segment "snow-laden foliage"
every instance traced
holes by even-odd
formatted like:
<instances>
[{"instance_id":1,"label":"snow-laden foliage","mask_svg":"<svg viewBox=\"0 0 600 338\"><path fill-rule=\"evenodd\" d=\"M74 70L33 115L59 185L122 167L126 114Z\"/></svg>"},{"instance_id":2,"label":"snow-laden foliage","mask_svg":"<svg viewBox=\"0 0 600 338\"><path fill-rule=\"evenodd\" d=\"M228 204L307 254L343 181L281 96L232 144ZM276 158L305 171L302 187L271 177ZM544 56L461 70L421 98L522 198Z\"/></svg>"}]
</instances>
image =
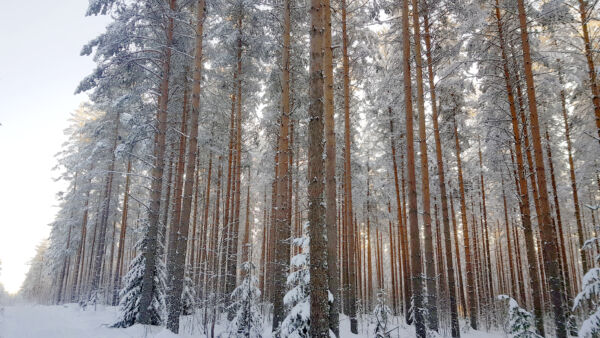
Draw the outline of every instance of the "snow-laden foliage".
<instances>
[{"instance_id":1,"label":"snow-laden foliage","mask_svg":"<svg viewBox=\"0 0 600 338\"><path fill-rule=\"evenodd\" d=\"M195 291L194 284L189 274L190 269L188 266L185 273L182 295L182 302L181 304L182 308L181 315L191 315L194 313L196 305L195 301L196 295Z\"/></svg>"},{"instance_id":2,"label":"snow-laden foliage","mask_svg":"<svg viewBox=\"0 0 600 338\"><path fill-rule=\"evenodd\" d=\"M599 333L600 333L600 305L598 301L600 298L600 268L594 267L586 273L582 280L582 288L580 293L575 298L573 302L573 311L579 310L584 311L590 306L591 312L584 321L579 331L579 336L584 337L591 337Z\"/></svg>"},{"instance_id":3,"label":"snow-laden foliage","mask_svg":"<svg viewBox=\"0 0 600 338\"><path fill-rule=\"evenodd\" d=\"M256 286L258 282L256 278L253 274L255 267L251 262L244 262L242 268L244 278L240 285L232 291L231 298L232 303L229 307L236 311L233 320L229 323L228 332L228 337L247 337L258 338L262 337L262 316L258 304L261 294L260 290Z\"/></svg>"},{"instance_id":4,"label":"snow-laden foliage","mask_svg":"<svg viewBox=\"0 0 600 338\"><path fill-rule=\"evenodd\" d=\"M584 337L593 337L600 333L600 268L596 267L592 267L583 277L581 290L573 301L573 306L572 311L580 311L584 313L586 317L579 330L579 336ZM593 248L600 240L597 236L587 240L586 240L582 247L582 250L588 250Z\"/></svg>"},{"instance_id":5,"label":"snow-laden foliage","mask_svg":"<svg viewBox=\"0 0 600 338\"><path fill-rule=\"evenodd\" d=\"M498 295L499 300L507 301L508 305L508 315L505 328L510 337L519 338L542 338L536 332L533 321L533 315L529 312L519 306L516 300L506 295Z\"/></svg>"},{"instance_id":6,"label":"snow-laden foliage","mask_svg":"<svg viewBox=\"0 0 600 338\"><path fill-rule=\"evenodd\" d=\"M289 309L287 315L281 325L280 333L282 337L298 338L303 337L309 337L310 325L310 295L309 288L310 276L309 263L310 259L309 248L309 239L306 235L293 240L293 246L302 248L301 252L291 259L291 271L287 278L287 283L289 290L284 297L284 304Z\"/></svg>"},{"instance_id":7,"label":"snow-laden foliage","mask_svg":"<svg viewBox=\"0 0 600 338\"><path fill-rule=\"evenodd\" d=\"M384 290L379 290L377 294L377 303L373 311L373 321L375 325L374 332L374 337L379 338L385 338L390 336L388 332L388 325L392 315L392 312L388 305L385 303L386 295Z\"/></svg>"},{"instance_id":8,"label":"snow-laden foliage","mask_svg":"<svg viewBox=\"0 0 600 338\"><path fill-rule=\"evenodd\" d=\"M144 273L146 267L145 262L144 255L140 253L131 263L129 270L124 279L124 286L119 295L120 300L119 305L119 320L112 327L130 327L138 321L140 309L139 308L142 289L142 284ZM163 261L159 259L156 273L153 279L154 289L150 315L152 325L162 325L165 317L166 305L165 296L166 282L166 268ZM145 239L140 242L143 247Z\"/></svg>"}]
</instances>

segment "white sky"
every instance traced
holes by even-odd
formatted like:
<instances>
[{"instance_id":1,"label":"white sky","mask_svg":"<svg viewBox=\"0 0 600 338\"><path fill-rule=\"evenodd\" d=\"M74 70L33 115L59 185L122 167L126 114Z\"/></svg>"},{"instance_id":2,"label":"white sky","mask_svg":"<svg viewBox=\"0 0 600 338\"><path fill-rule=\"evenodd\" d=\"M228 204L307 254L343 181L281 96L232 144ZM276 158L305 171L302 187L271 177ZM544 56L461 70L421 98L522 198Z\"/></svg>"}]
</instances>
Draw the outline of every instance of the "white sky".
<instances>
[{"instance_id":1,"label":"white sky","mask_svg":"<svg viewBox=\"0 0 600 338\"><path fill-rule=\"evenodd\" d=\"M0 281L10 293L18 291L28 269L28 262L34 255L36 245L49 234L49 225L57 211L56 194L64 185L52 179L59 174L51 170L56 164L54 157L66 139L63 133L70 115L86 97L72 94L80 80L91 72L94 66L91 57L78 56L82 46L101 32L110 19L106 17L84 17L88 2L84 0L19 0L2 2L0 13L0 218L0 258L1 262Z\"/></svg>"}]
</instances>

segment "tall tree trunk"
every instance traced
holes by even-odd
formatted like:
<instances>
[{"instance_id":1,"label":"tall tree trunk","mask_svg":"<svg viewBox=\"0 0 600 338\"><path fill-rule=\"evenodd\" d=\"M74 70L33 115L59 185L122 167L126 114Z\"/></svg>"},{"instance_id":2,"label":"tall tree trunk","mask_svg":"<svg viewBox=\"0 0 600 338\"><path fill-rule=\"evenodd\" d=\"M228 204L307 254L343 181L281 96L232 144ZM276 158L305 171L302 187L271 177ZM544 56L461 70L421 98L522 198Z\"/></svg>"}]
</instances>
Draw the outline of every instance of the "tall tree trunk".
<instances>
[{"instance_id":1,"label":"tall tree trunk","mask_svg":"<svg viewBox=\"0 0 600 338\"><path fill-rule=\"evenodd\" d=\"M519 203L522 223L525 230L527 249L527 257L529 265L530 274L532 279L530 283L534 300L534 314L536 318L536 328L543 336L544 332L543 313L540 286L538 278L538 264L535 253L531 219L529 196L523 160L523 152L521 144L521 133L517 115L511 76L510 74L503 32L500 9L498 0L496 0L495 14L502 57L503 69L506 91L511 115L512 129L515 142L515 147L518 177L518 181L517 190L520 191L519 196Z\"/></svg>"},{"instance_id":2,"label":"tall tree trunk","mask_svg":"<svg viewBox=\"0 0 600 338\"><path fill-rule=\"evenodd\" d=\"M404 95L406 114L406 146L408 173L408 212L411 246L411 262L412 294L413 309L416 332L416 336L420 338L425 338L427 329L424 315L422 291L422 260L420 236L419 230L416 179L414 139L413 120L411 67L410 60L409 6L409 0L404 0L402 11L403 60Z\"/></svg>"},{"instance_id":3,"label":"tall tree trunk","mask_svg":"<svg viewBox=\"0 0 600 338\"><path fill-rule=\"evenodd\" d=\"M560 264L560 268L563 278L564 284L564 291L566 299L565 313L568 319L572 306L573 298L571 291L569 267L567 261L567 256L565 247L563 228L559 202L553 162L552 158L551 143L548 127L545 132L548 162L551 176L551 185L553 190L553 194L557 225L556 223L559 241L557 245L559 248ZM571 336L576 336L576 332L570 332ZM564 98L564 91L561 90L562 95L560 96Z\"/></svg>"},{"instance_id":4,"label":"tall tree trunk","mask_svg":"<svg viewBox=\"0 0 600 338\"><path fill-rule=\"evenodd\" d=\"M395 190L396 194L399 242L399 247L401 250L398 254L401 261L400 267L402 272L404 297L403 311L407 325L411 322L409 313L410 311L410 298L411 293L409 267L408 242L406 236L406 223L404 222L402 209L404 209L401 199L401 195L397 161L396 158L396 147L394 135L394 127L392 111L391 107L388 107L388 111L390 120L390 134L391 152L394 174Z\"/></svg>"},{"instance_id":5,"label":"tall tree trunk","mask_svg":"<svg viewBox=\"0 0 600 338\"><path fill-rule=\"evenodd\" d=\"M132 162L130 157L127 164L127 170L123 203L122 211L121 226L119 240L119 244L118 248L116 269L113 284L114 282L114 289L112 303L115 306L118 302L118 298L123 267L123 263L125 244L125 239L127 231L127 227L129 206L128 202L129 200L130 182L131 170Z\"/></svg>"},{"instance_id":6,"label":"tall tree trunk","mask_svg":"<svg viewBox=\"0 0 600 338\"><path fill-rule=\"evenodd\" d=\"M345 130L344 137L344 187L345 191L344 195L347 203L345 216L348 229L347 238L349 245L348 249L351 257L357 252L355 245L355 235L353 223L352 189L351 168L351 151L350 118L350 88L348 44L347 23L347 4L346 0L341 0L342 22L342 43L343 75L344 109L344 126ZM347 285L349 297L349 308L348 316L350 317L351 333L358 334L358 324L356 316L356 275L354 258L348 264L349 281Z\"/></svg>"},{"instance_id":7,"label":"tall tree trunk","mask_svg":"<svg viewBox=\"0 0 600 338\"><path fill-rule=\"evenodd\" d=\"M149 225L147 235L147 244L143 251L145 266L141 289L139 323L148 325L151 324L151 303L155 294L154 285L157 269L157 256L159 244L158 242L159 216L164 163L165 145L165 139L167 128L167 109L169 90L169 82L171 55L171 48L173 41L174 18L170 15L167 20L166 39L162 63L162 77L160 88L159 108L157 114L157 131L155 135L154 148L154 157L155 161L151 173L152 179L149 216ZM169 10L175 11L176 0L169 0Z\"/></svg>"},{"instance_id":8,"label":"tall tree trunk","mask_svg":"<svg viewBox=\"0 0 600 338\"><path fill-rule=\"evenodd\" d=\"M108 168L102 203L102 210L100 215L100 219L98 235L98 244L94 259L94 272L89 296L89 300L95 304L98 299L98 292L101 282L102 262L104 258L105 250L105 242L111 201L115 162L115 152L117 145L119 133L119 125L120 113L116 113L114 121L114 127L113 142L111 150L111 157Z\"/></svg>"},{"instance_id":9,"label":"tall tree trunk","mask_svg":"<svg viewBox=\"0 0 600 338\"><path fill-rule=\"evenodd\" d=\"M431 226L431 215L428 158L427 141L425 121L424 93L423 84L423 67L421 51L421 38L419 18L419 0L412 0L412 7L415 66L417 97L419 139L418 140L420 146L421 192L423 211L422 219L423 219L425 258L426 282L427 292L426 303L428 314L429 329L437 332L439 324L437 309L437 283L435 269L435 256L433 244L433 234Z\"/></svg>"},{"instance_id":10,"label":"tall tree trunk","mask_svg":"<svg viewBox=\"0 0 600 338\"><path fill-rule=\"evenodd\" d=\"M537 181L539 184L539 194L541 214L539 215L540 221L540 228L542 235L544 261L546 268L545 270L548 275L551 293L551 298L554 312L557 337L567 337L566 323L563 305L562 288L562 279L560 275L558 262L556 245L557 239L556 231L552 224L548 196L539 124L531 57L524 0L517 1L521 34L521 40L523 52L523 57L530 115L532 139L533 147L535 155Z\"/></svg>"},{"instance_id":11,"label":"tall tree trunk","mask_svg":"<svg viewBox=\"0 0 600 338\"><path fill-rule=\"evenodd\" d=\"M450 197L450 207L452 223L454 239L454 246L456 258L457 273L458 281L458 295L462 309L466 318L467 309L466 294L463 286L464 284L464 280L462 274L462 267L460 254L459 247L457 224L456 216L454 206L454 199L451 192Z\"/></svg>"},{"instance_id":12,"label":"tall tree trunk","mask_svg":"<svg viewBox=\"0 0 600 338\"><path fill-rule=\"evenodd\" d=\"M577 185L574 162L572 151L572 143L570 133L570 128L568 119L567 110L563 108L562 113L565 133L565 137L567 144L567 151L569 167L569 175L573 199L574 213L576 221L579 246L581 248L585 242L585 238L583 232L583 226L581 218L581 213ZM584 273L588 271L589 267L588 261L584 250L579 250Z\"/></svg>"},{"instance_id":13,"label":"tall tree trunk","mask_svg":"<svg viewBox=\"0 0 600 338\"><path fill-rule=\"evenodd\" d=\"M167 324L167 328L175 333L179 333L179 317L181 313L181 297L183 290L185 267L189 230L189 225L194 185L194 179L196 171L196 159L198 148L198 125L199 117L202 63L203 51L202 52L203 34L203 26L205 14L205 0L198 0L197 7L194 66L192 90L192 107L191 122L187 158L185 185L183 191L183 204L179 221L176 244L177 248L172 261L174 265L172 272L172 288L170 291L170 296L171 300L170 304ZM184 100L188 99L184 95Z\"/></svg>"},{"instance_id":14,"label":"tall tree trunk","mask_svg":"<svg viewBox=\"0 0 600 338\"><path fill-rule=\"evenodd\" d=\"M432 117L438 173L438 180L440 192L442 219L444 230L446 253L447 277L448 281L451 330L452 337L460 337L460 329L459 325L456 295L456 282L454 276L454 270L452 260L452 248L450 232L449 216L448 207L442 146L438 121L438 116L435 86L433 68L433 60L431 52L431 34L430 36L428 5L423 13L425 32L424 37L425 41L429 84L432 112Z\"/></svg>"},{"instance_id":15,"label":"tall tree trunk","mask_svg":"<svg viewBox=\"0 0 600 338\"><path fill-rule=\"evenodd\" d=\"M597 76L595 68L592 43L589 32L588 23L589 19L587 11L588 11L588 4L586 0L578 0L582 32L582 37L584 44L584 51L588 68L588 77L590 84L590 89L592 93L592 101L594 108L595 121L598 135L600 138L600 91L597 82ZM583 268L586 272L587 269Z\"/></svg>"},{"instance_id":16,"label":"tall tree trunk","mask_svg":"<svg viewBox=\"0 0 600 338\"><path fill-rule=\"evenodd\" d=\"M481 208L483 220L482 225L483 229L482 230L483 242L485 271L487 272L486 279L488 291L488 297L486 301L488 308L486 312L486 316L488 320L493 312L490 306L494 307L494 302L490 300L495 296L493 285L491 258L489 244L488 222L486 200L483 165L481 147L480 144L478 153L479 157L480 177ZM488 321L488 325L487 329L489 329L489 319Z\"/></svg>"},{"instance_id":17,"label":"tall tree trunk","mask_svg":"<svg viewBox=\"0 0 600 338\"><path fill-rule=\"evenodd\" d=\"M325 164L326 176L326 219L328 246L328 283L330 292L333 294L333 301L330 305L329 314L330 328L337 337L339 337L339 326L340 294L339 290L340 284L338 266L337 228L336 173L336 141L334 117L334 85L331 13L330 0L323 0L324 30L324 43L323 68L325 77L324 80L324 95L325 103L324 122L326 142L326 159Z\"/></svg>"},{"instance_id":18,"label":"tall tree trunk","mask_svg":"<svg viewBox=\"0 0 600 338\"><path fill-rule=\"evenodd\" d=\"M278 334L281 323L285 317L285 311L284 298L286 290L286 272L289 266L290 260L290 250L289 239L291 235L291 227L288 221L288 206L289 164L289 151L290 91L290 43L291 21L291 5L290 0L284 0L283 7L283 27L282 68L281 83L282 87L281 100L281 110L279 140L279 159L276 202L277 206L276 211L275 238L275 262L274 277L275 289L274 287L273 318L272 331Z\"/></svg>"},{"instance_id":19,"label":"tall tree trunk","mask_svg":"<svg viewBox=\"0 0 600 338\"><path fill-rule=\"evenodd\" d=\"M454 134L459 186L460 196L461 217L463 229L464 248L466 265L466 287L468 295L468 311L470 322L470 326L477 331L478 327L477 299L475 295L475 291L474 270L472 262L469 225L467 219L466 208L465 191L463 177L461 155L461 150L456 119L455 114L453 117Z\"/></svg>"},{"instance_id":20,"label":"tall tree trunk","mask_svg":"<svg viewBox=\"0 0 600 338\"><path fill-rule=\"evenodd\" d=\"M326 229L324 225L323 185L323 119L324 115L323 96L324 83L323 74L323 35L324 29L323 8L321 0L311 0L310 13L311 17L310 40L310 74L308 138L308 211L311 264L310 265L310 311L311 315L310 336L315 337L329 337L329 322L327 268L327 245L325 239Z\"/></svg>"},{"instance_id":21,"label":"tall tree trunk","mask_svg":"<svg viewBox=\"0 0 600 338\"><path fill-rule=\"evenodd\" d=\"M83 212L83 216L81 228L81 234L79 247L74 270L75 268L73 279L72 292L71 297L71 301L75 302L79 300L80 286L83 279L83 270L85 259L85 247L88 216L90 188L86 190ZM94 167L90 166L90 171ZM91 177L89 182L91 183Z\"/></svg>"},{"instance_id":22,"label":"tall tree trunk","mask_svg":"<svg viewBox=\"0 0 600 338\"><path fill-rule=\"evenodd\" d=\"M174 289L175 275L174 271L178 268L175 263L175 258L178 248L178 238L180 231L180 224L182 201L182 196L184 173L186 161L185 154L187 142L188 94L187 71L183 75L183 85L184 89L183 104L181 119L181 127L179 135L178 155L177 166L175 176L174 204L168 236L167 265L167 306L169 315L173 312L172 305L177 306L177 302L174 298ZM167 319L167 325L170 330L174 331L174 324L170 323L172 320Z\"/></svg>"}]
</instances>

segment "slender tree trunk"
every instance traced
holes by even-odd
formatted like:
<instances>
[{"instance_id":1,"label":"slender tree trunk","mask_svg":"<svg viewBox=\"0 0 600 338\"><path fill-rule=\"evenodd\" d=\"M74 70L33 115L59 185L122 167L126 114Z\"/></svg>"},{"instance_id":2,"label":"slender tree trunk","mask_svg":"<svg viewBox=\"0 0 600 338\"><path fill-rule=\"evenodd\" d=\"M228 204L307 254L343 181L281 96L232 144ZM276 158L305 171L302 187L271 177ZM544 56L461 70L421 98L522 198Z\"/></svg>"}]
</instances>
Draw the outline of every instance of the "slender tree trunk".
<instances>
[{"instance_id":1,"label":"slender tree trunk","mask_svg":"<svg viewBox=\"0 0 600 338\"><path fill-rule=\"evenodd\" d=\"M98 293L101 281L102 263L105 252L105 243L111 200L115 164L116 160L115 156L115 152L118 140L119 133L120 113L117 113L114 122L114 129L113 142L111 150L111 158L108 167L106 182L104 189L102 211L101 211L98 235L98 243L93 265L94 271L89 297L89 300L95 304L98 299Z\"/></svg>"},{"instance_id":2,"label":"slender tree trunk","mask_svg":"<svg viewBox=\"0 0 600 338\"><path fill-rule=\"evenodd\" d=\"M394 128L393 117L391 107L388 107L390 122L390 137L392 161L394 173L394 177L397 207L398 230L401 252L397 253L401 260L401 267L403 279L404 291L404 310L405 320L409 325L411 321L409 316L411 293L409 267L408 244L406 233L406 223L404 222L402 209L404 209L401 197L400 184L398 174L398 169L396 157L396 148L394 134Z\"/></svg>"},{"instance_id":3,"label":"slender tree trunk","mask_svg":"<svg viewBox=\"0 0 600 338\"><path fill-rule=\"evenodd\" d=\"M80 281L80 276L83 277L83 268L85 260L85 248L86 236L88 217L89 201L90 189L86 189L85 199L83 213L83 217L82 221L80 242L77 256L74 271L71 299L74 302L79 300L80 286L82 279L82 277ZM92 167L90 167L91 172ZM90 181L91 184L91 178Z\"/></svg>"},{"instance_id":4,"label":"slender tree trunk","mask_svg":"<svg viewBox=\"0 0 600 338\"><path fill-rule=\"evenodd\" d=\"M202 61L203 53L202 49L203 37L203 26L205 14L205 4L204 0L198 0L197 7L194 67L193 75L192 94L192 109L186 171L186 177L183 192L183 204L179 220L175 253L172 261L174 265L172 272L172 288L170 291L171 300L170 304L167 324L167 328L175 333L179 333L179 317L181 313L181 297L183 290L185 268L192 200L194 184L194 178L196 170L196 159L198 148L198 127L200 104L200 100ZM184 94L184 100L188 99ZM188 101L184 101L184 106L187 102Z\"/></svg>"},{"instance_id":5,"label":"slender tree trunk","mask_svg":"<svg viewBox=\"0 0 600 338\"><path fill-rule=\"evenodd\" d=\"M291 5L290 0L284 0L283 7L283 34L282 38L283 42L282 55L282 77L281 112L279 138L279 164L278 168L276 221L274 233L276 237L275 242L275 266L274 277L275 289L274 287L273 318L272 331L278 335L281 323L285 317L285 311L284 298L286 290L286 272L289 266L290 260L290 250L289 239L291 235L291 227L288 221L288 204L289 200L288 196L289 174L289 155L290 151L289 144L290 98L290 49L291 15Z\"/></svg>"},{"instance_id":6,"label":"slender tree trunk","mask_svg":"<svg viewBox=\"0 0 600 338\"><path fill-rule=\"evenodd\" d=\"M429 329L437 332L439 324L437 309L437 283L435 271L435 257L433 243L433 234L431 224L431 215L429 178L427 140L425 122L424 91L423 86L423 65L421 53L421 38L419 18L419 0L412 0L412 15L413 19L415 70L416 77L417 101L418 115L419 123L418 127L419 131L420 159L422 200L423 212L422 219L423 219L425 259L426 280L427 294L426 301L428 316Z\"/></svg>"},{"instance_id":7,"label":"slender tree trunk","mask_svg":"<svg viewBox=\"0 0 600 338\"><path fill-rule=\"evenodd\" d=\"M121 227L120 231L119 242L117 257L117 262L115 274L113 284L114 282L114 289L112 303L114 305L118 304L118 298L120 287L121 278L123 269L123 263L125 244L125 239L127 231L128 213L129 203L128 205L129 198L130 184L131 168L132 162L130 157L127 164L127 170L125 188L122 211Z\"/></svg>"},{"instance_id":8,"label":"slender tree trunk","mask_svg":"<svg viewBox=\"0 0 600 338\"><path fill-rule=\"evenodd\" d=\"M173 306L177 306L178 302L174 299L175 279L175 270L178 269L175 262L175 258L177 254L178 246L178 239L180 232L180 223L182 204L182 195L185 165L186 161L185 154L187 142L188 98L187 70L183 76L183 85L184 89L183 104L183 108L181 118L181 125L178 149L178 155L177 166L175 176L174 204L168 236L167 267L167 305L169 317L174 311ZM167 327L174 332L178 330L174 327L179 325L173 323L173 317L167 320Z\"/></svg>"},{"instance_id":9,"label":"slender tree trunk","mask_svg":"<svg viewBox=\"0 0 600 338\"><path fill-rule=\"evenodd\" d=\"M540 228L542 235L544 261L546 268L545 270L548 275L551 293L551 298L554 312L557 337L566 337L567 335L562 293L562 282L559 270L556 245L557 239L556 231L552 224L548 196L539 124L531 57L524 0L517 0L518 9L525 74L527 86L528 102L530 113L532 140L536 163L536 174L539 185L539 195L541 209L540 220Z\"/></svg>"},{"instance_id":10,"label":"slender tree trunk","mask_svg":"<svg viewBox=\"0 0 600 338\"><path fill-rule=\"evenodd\" d=\"M486 300L488 304L488 308L486 312L486 317L490 318L494 311L489 306L493 307L495 303L491 300L495 295L493 286L491 257L489 245L488 220L485 189L483 165L481 148L480 144L478 153L479 157L480 175L480 185L482 218L483 216L482 228L483 244L485 264L487 274L486 276L487 280L488 296ZM489 330L489 320L487 329Z\"/></svg>"},{"instance_id":11,"label":"slender tree trunk","mask_svg":"<svg viewBox=\"0 0 600 338\"><path fill-rule=\"evenodd\" d=\"M576 221L579 246L581 248L585 241L583 230L583 226L581 218L581 213L577 185L574 163L572 152L572 143L570 133L570 128L568 119L567 110L563 108L562 114L564 125L565 137L567 144L567 151L569 167L569 174L573 199L574 213ZM589 268L586 253L582 250L577 250L580 252L580 256L584 272L587 272Z\"/></svg>"},{"instance_id":12,"label":"slender tree trunk","mask_svg":"<svg viewBox=\"0 0 600 338\"><path fill-rule=\"evenodd\" d=\"M592 95L592 101L594 108L595 119L598 135L600 138L600 91L597 82L597 76L595 68L592 43L590 36L588 25L589 18L587 13L588 9L588 4L586 0L578 0L582 32L582 37L584 44L584 53L586 58L588 69L588 77L590 84L590 88ZM586 272L587 269L583 268Z\"/></svg>"},{"instance_id":13,"label":"slender tree trunk","mask_svg":"<svg viewBox=\"0 0 600 338\"><path fill-rule=\"evenodd\" d=\"M476 330L478 329L477 299L475 295L475 291L474 270L472 262L469 225L467 219L466 209L465 192L463 177L461 155L461 150L456 120L456 116L453 116L454 132L457 165L461 207L461 217L463 229L464 248L466 265L466 285L468 296L468 310L471 327Z\"/></svg>"},{"instance_id":14,"label":"slender tree trunk","mask_svg":"<svg viewBox=\"0 0 600 338\"><path fill-rule=\"evenodd\" d=\"M348 249L352 256L357 251L355 247L355 235L353 223L352 189L351 168L351 151L350 118L350 87L348 45L347 22L347 7L346 0L341 0L342 22L342 35L343 73L344 109L344 125L345 129L344 138L344 182L345 196L347 203L345 216L348 229L348 241L349 245ZM350 317L351 333L358 334L358 322L356 316L356 275L354 258L348 264L349 281L347 286L349 297L349 308L348 316Z\"/></svg>"},{"instance_id":15,"label":"slender tree trunk","mask_svg":"<svg viewBox=\"0 0 600 338\"><path fill-rule=\"evenodd\" d=\"M338 260L337 234L338 230L336 217L337 213L336 190L336 141L334 117L334 84L331 16L330 0L323 0L324 30L324 43L323 68L325 77L324 80L324 89L325 109L324 122L326 142L326 159L325 164L326 176L326 218L328 245L328 283L330 292L333 294L333 301L330 305L329 314L330 328L337 337L339 337L339 316L340 302Z\"/></svg>"},{"instance_id":16,"label":"slender tree trunk","mask_svg":"<svg viewBox=\"0 0 600 338\"><path fill-rule=\"evenodd\" d=\"M530 274L532 279L530 285L533 291L534 305L534 313L536 320L536 328L543 336L544 332L543 313L540 286L538 278L538 264L536 258L532 228L530 206L528 190L525 174L525 167L523 163L523 151L521 145L521 133L518 120L511 77L508 65L508 58L505 47L499 2L496 0L495 15L503 63L503 69L506 89L511 116L512 128L514 138L517 164L518 180L517 190L520 191L519 196L519 203L521 214L521 218L525 232L527 247L527 257L529 264Z\"/></svg>"},{"instance_id":17,"label":"slender tree trunk","mask_svg":"<svg viewBox=\"0 0 600 338\"><path fill-rule=\"evenodd\" d=\"M438 121L438 117L433 68L433 60L431 52L431 37L429 29L429 14L426 5L426 9L423 14L425 31L424 37L425 39L428 74L429 85L431 101L434 138L436 149L436 154L438 173L438 178L440 193L442 217L446 250L447 280L448 278L449 299L451 326L451 331L452 337L460 337L460 332L456 296L456 282L454 276L454 270L452 260L452 250L448 207L442 146Z\"/></svg>"},{"instance_id":18,"label":"slender tree trunk","mask_svg":"<svg viewBox=\"0 0 600 338\"><path fill-rule=\"evenodd\" d=\"M567 256L565 246L563 228L559 202L553 162L552 158L551 143L550 136L547 127L545 133L548 162L551 176L551 184L553 191L554 203L556 215L558 237L559 241L557 244L559 248L560 264L560 268L563 278L564 284L564 291L566 299L565 313L568 319L572 305L573 297L571 291L569 267L567 261ZM564 97L564 91L561 90L562 95L560 96ZM570 332L574 337L576 332Z\"/></svg>"},{"instance_id":19,"label":"slender tree trunk","mask_svg":"<svg viewBox=\"0 0 600 338\"><path fill-rule=\"evenodd\" d=\"M409 0L404 0L402 11L403 60L404 89L406 116L406 146L408 173L408 212L411 246L411 259L412 297L416 334L417 338L426 337L427 330L424 315L422 291L422 259L418 217L416 178L415 161L414 137L413 122L412 89L410 63L410 44L409 21Z\"/></svg>"}]
</instances>

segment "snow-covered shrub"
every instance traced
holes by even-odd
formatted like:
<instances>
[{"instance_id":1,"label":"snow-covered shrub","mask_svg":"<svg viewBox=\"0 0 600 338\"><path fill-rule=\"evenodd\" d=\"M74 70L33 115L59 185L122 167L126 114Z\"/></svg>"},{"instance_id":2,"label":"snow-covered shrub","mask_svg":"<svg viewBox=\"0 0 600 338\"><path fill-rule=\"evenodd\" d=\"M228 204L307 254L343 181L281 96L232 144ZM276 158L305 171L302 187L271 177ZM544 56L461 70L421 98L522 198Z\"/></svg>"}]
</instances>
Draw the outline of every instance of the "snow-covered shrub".
<instances>
[{"instance_id":1,"label":"snow-covered shrub","mask_svg":"<svg viewBox=\"0 0 600 338\"><path fill-rule=\"evenodd\" d=\"M543 337L536 333L536 330L534 324L534 318L532 314L519 306L516 300L506 295L499 295L497 299L508 301L508 316L506 324L507 333L512 337L517 338L540 338Z\"/></svg>"},{"instance_id":2,"label":"snow-covered shrub","mask_svg":"<svg viewBox=\"0 0 600 338\"><path fill-rule=\"evenodd\" d=\"M291 266L292 270L287 277L287 283L289 290L284 297L284 303L289 310L287 315L280 326L280 336L284 337L299 338L310 337L310 298L309 287L310 279L309 262L310 258L309 251L309 240L307 235L293 240L293 245L302 248L301 253L294 256L291 260Z\"/></svg>"},{"instance_id":3,"label":"snow-covered shrub","mask_svg":"<svg viewBox=\"0 0 600 338\"><path fill-rule=\"evenodd\" d=\"M192 315L194 312L196 306L195 301L196 296L193 282L189 275L190 268L188 266L185 273L184 280L182 295L182 300L181 304L182 308L181 315Z\"/></svg>"},{"instance_id":4,"label":"snow-covered shrub","mask_svg":"<svg viewBox=\"0 0 600 338\"><path fill-rule=\"evenodd\" d=\"M145 260L142 250L135 259L131 262L129 270L124 279L124 286L119 295L119 320L112 326L123 328L134 325L139 319L139 306L142 288L142 284L145 268ZM166 307L165 295L166 285L166 268L162 259L157 256L157 270L153 279L153 286L154 290L151 305L151 325L161 325L165 317ZM141 241L143 247L145 240Z\"/></svg>"},{"instance_id":5,"label":"snow-covered shrub","mask_svg":"<svg viewBox=\"0 0 600 338\"><path fill-rule=\"evenodd\" d=\"M374 336L377 338L385 338L390 336L387 330L389 320L392 314L391 309L385 304L385 300L386 296L384 290L379 290L377 294L377 303L373 311L373 320L375 325L374 332Z\"/></svg>"},{"instance_id":6,"label":"snow-covered shrub","mask_svg":"<svg viewBox=\"0 0 600 338\"><path fill-rule=\"evenodd\" d=\"M242 264L242 270L245 276L240 285L232 292L231 297L232 303L230 306L235 312L235 316L229 326L229 337L245 337L260 338L262 335L262 318L260 310L257 304L260 299L261 293L257 286L257 278L251 273L255 266L250 262L246 262Z\"/></svg>"},{"instance_id":7,"label":"snow-covered shrub","mask_svg":"<svg viewBox=\"0 0 600 338\"><path fill-rule=\"evenodd\" d=\"M574 298L572 312L579 310L586 313L586 317L579 331L579 337L588 337L595 336L600 333L600 268L594 267L587 271L582 280L582 287L580 293ZM595 244L600 241L600 238L595 237L586 241L583 246L582 250L590 249Z\"/></svg>"}]
</instances>

